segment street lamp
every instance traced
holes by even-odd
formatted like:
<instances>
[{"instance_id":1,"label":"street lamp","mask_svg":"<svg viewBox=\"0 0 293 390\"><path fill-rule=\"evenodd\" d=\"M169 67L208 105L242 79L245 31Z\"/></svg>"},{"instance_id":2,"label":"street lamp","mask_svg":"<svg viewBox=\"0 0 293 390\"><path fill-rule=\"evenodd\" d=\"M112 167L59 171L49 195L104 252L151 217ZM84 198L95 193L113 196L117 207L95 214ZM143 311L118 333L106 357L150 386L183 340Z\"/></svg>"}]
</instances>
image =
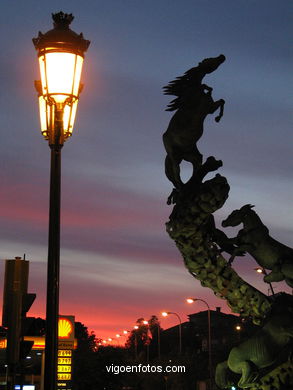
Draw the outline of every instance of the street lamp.
<instances>
[{"instance_id":1,"label":"street lamp","mask_svg":"<svg viewBox=\"0 0 293 390\"><path fill-rule=\"evenodd\" d=\"M149 322L147 320L143 320L143 324L145 325L147 329L146 340L147 346L146 344L147 354L147 362L149 362L149 346L150 342L149 335Z\"/></svg>"},{"instance_id":2,"label":"street lamp","mask_svg":"<svg viewBox=\"0 0 293 390\"><path fill-rule=\"evenodd\" d=\"M133 327L134 331L134 335L135 341L134 339L135 351L135 358L137 361L138 353L138 348L137 333L136 331L140 328L139 327L138 325L134 325Z\"/></svg>"},{"instance_id":3,"label":"street lamp","mask_svg":"<svg viewBox=\"0 0 293 390\"><path fill-rule=\"evenodd\" d=\"M35 84L39 97L39 104L41 124L41 131L44 137L48 141L51 153L50 194L49 228L47 284L46 319L45 371L44 378L45 390L55 390L57 377L58 316L59 312L59 281L60 259L60 195L61 173L61 149L64 142L72 133L73 127L81 86L80 81L84 55L90 42L84 39L82 34L78 35L68 27L74 18L72 14L66 14L60 12L52 15L55 27L43 35L40 31L37 38L32 39L38 54L41 78Z\"/></svg>"},{"instance_id":4,"label":"street lamp","mask_svg":"<svg viewBox=\"0 0 293 390\"><path fill-rule=\"evenodd\" d=\"M182 322L180 317L177 313L168 311L169 312L163 312L160 314L164 317L166 317L171 314L175 315L178 318L179 322L179 353L181 356L182 350Z\"/></svg>"},{"instance_id":5,"label":"street lamp","mask_svg":"<svg viewBox=\"0 0 293 390\"><path fill-rule=\"evenodd\" d=\"M122 336L120 334L116 334L117 342L120 347L120 340L118 339Z\"/></svg>"},{"instance_id":6,"label":"street lamp","mask_svg":"<svg viewBox=\"0 0 293 390\"><path fill-rule=\"evenodd\" d=\"M209 366L210 384L210 389L212 389L213 376L212 375L212 365L211 346L211 321L210 308L207 302L204 300L196 298L188 298L187 297L186 302L190 304L196 301L200 301L204 303L207 306L208 310L208 342L209 360Z\"/></svg>"},{"instance_id":7,"label":"street lamp","mask_svg":"<svg viewBox=\"0 0 293 390\"><path fill-rule=\"evenodd\" d=\"M268 275L265 269L266 268L260 267L255 268L253 269L258 273L264 274L266 276ZM269 285L269 289L268 292L270 289L272 294L274 297L275 293L272 286L271 282L268 282ZM268 294L269 296L269 291Z\"/></svg>"}]
</instances>

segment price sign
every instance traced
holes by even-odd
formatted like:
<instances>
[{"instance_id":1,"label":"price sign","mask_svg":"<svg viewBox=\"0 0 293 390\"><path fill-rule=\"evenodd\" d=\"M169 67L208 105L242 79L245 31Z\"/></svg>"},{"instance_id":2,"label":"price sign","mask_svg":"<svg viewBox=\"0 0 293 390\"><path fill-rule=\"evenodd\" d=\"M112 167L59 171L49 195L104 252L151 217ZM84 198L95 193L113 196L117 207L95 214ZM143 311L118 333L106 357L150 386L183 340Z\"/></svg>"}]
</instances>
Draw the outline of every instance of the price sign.
<instances>
[{"instance_id":1,"label":"price sign","mask_svg":"<svg viewBox=\"0 0 293 390\"><path fill-rule=\"evenodd\" d=\"M64 380L68 381L71 380L71 374L67 373L58 373L57 375L57 379L60 380Z\"/></svg>"},{"instance_id":2,"label":"price sign","mask_svg":"<svg viewBox=\"0 0 293 390\"><path fill-rule=\"evenodd\" d=\"M68 357L70 356L71 358L72 354L72 350L58 350L58 357Z\"/></svg>"},{"instance_id":3,"label":"price sign","mask_svg":"<svg viewBox=\"0 0 293 390\"><path fill-rule=\"evenodd\" d=\"M58 365L57 367L57 371L60 372L71 372L71 366L69 365Z\"/></svg>"},{"instance_id":4,"label":"price sign","mask_svg":"<svg viewBox=\"0 0 293 390\"><path fill-rule=\"evenodd\" d=\"M67 365L71 365L71 358L58 358L58 365L63 364Z\"/></svg>"},{"instance_id":5,"label":"price sign","mask_svg":"<svg viewBox=\"0 0 293 390\"><path fill-rule=\"evenodd\" d=\"M74 344L74 316L59 316L58 333L58 356L57 377L58 381L57 386L57 390L71 390L72 386L72 360Z\"/></svg>"}]
</instances>

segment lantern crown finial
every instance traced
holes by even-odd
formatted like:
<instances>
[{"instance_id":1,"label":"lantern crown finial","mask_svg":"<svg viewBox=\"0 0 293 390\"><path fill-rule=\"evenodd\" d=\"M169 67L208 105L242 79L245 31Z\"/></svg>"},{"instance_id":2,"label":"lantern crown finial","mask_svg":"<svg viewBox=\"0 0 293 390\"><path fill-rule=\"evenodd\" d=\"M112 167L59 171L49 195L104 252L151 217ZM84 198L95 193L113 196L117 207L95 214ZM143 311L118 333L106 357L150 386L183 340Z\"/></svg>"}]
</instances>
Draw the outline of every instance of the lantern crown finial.
<instances>
[{"instance_id":1,"label":"lantern crown finial","mask_svg":"<svg viewBox=\"0 0 293 390\"><path fill-rule=\"evenodd\" d=\"M83 56L89 45L90 41L84 39L83 34L78 34L69 28L69 24L73 21L74 17L72 14L68 14L61 12L51 14L54 24L54 28L50 30L44 34L40 32L37 38L33 38L33 42L35 47L40 53L48 47L52 47L59 48L63 50L67 50L75 52Z\"/></svg>"},{"instance_id":2,"label":"lantern crown finial","mask_svg":"<svg viewBox=\"0 0 293 390\"><path fill-rule=\"evenodd\" d=\"M69 28L69 26L73 20L74 18L75 17L71 14L66 14L61 11L58 13L52 13L52 18L54 22L54 28Z\"/></svg>"}]
</instances>

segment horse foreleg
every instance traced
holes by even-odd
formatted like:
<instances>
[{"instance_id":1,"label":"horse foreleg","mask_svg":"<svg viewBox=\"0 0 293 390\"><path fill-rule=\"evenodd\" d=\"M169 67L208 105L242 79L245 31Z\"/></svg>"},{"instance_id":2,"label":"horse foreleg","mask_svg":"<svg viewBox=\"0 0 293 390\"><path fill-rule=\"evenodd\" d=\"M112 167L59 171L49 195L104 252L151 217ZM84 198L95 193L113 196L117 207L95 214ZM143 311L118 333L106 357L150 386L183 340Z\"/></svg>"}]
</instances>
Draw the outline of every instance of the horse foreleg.
<instances>
[{"instance_id":1,"label":"horse foreleg","mask_svg":"<svg viewBox=\"0 0 293 390\"><path fill-rule=\"evenodd\" d=\"M173 184L176 189L179 189L183 184L180 177L180 162L172 160L169 155L167 155L165 161L165 173L167 177Z\"/></svg>"},{"instance_id":2,"label":"horse foreleg","mask_svg":"<svg viewBox=\"0 0 293 390\"><path fill-rule=\"evenodd\" d=\"M215 112L218 107L220 107L220 111L218 116L215 119L216 122L219 122L222 117L224 113L224 107L225 101L222 99L221 99L219 100L218 101L214 103L217 104L217 108L214 110Z\"/></svg>"},{"instance_id":3,"label":"horse foreleg","mask_svg":"<svg viewBox=\"0 0 293 390\"><path fill-rule=\"evenodd\" d=\"M205 84L202 84L203 91L207 91L210 96L211 94L211 93L213 90L213 88Z\"/></svg>"},{"instance_id":4,"label":"horse foreleg","mask_svg":"<svg viewBox=\"0 0 293 390\"><path fill-rule=\"evenodd\" d=\"M230 385L233 384L228 380L227 376L228 370L228 366L227 361L224 361L224 362L217 364L216 368L215 377L215 381L217 386L222 389L226 388Z\"/></svg>"}]
</instances>

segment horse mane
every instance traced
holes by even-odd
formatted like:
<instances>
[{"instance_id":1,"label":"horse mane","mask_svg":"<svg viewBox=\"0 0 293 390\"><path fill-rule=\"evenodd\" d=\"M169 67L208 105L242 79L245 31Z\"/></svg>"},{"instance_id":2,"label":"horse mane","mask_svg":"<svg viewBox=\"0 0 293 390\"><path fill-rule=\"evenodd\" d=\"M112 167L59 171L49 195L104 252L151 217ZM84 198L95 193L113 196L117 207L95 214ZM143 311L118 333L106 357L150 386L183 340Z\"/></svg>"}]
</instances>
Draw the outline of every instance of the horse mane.
<instances>
[{"instance_id":1,"label":"horse mane","mask_svg":"<svg viewBox=\"0 0 293 390\"><path fill-rule=\"evenodd\" d=\"M194 96L198 95L198 89L202 90L201 86L202 76L202 72L199 66L192 68L185 72L183 76L180 76L173 80L163 87L164 95L173 95L177 97L168 104L166 111L173 111L183 107L186 105L186 102L190 102L190 99Z\"/></svg>"}]
</instances>

